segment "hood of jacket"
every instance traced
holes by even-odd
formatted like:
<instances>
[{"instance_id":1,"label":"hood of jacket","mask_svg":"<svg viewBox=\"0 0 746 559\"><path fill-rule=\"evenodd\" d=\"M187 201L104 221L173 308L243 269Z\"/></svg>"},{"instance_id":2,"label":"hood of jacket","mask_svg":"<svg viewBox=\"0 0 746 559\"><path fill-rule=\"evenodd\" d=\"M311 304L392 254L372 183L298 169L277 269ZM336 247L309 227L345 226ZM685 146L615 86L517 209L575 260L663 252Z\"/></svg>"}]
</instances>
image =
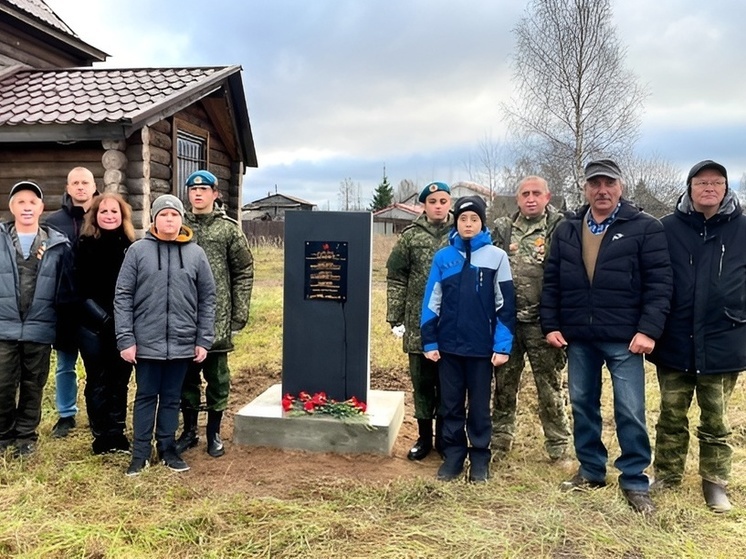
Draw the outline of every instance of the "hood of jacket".
<instances>
[{"instance_id":1,"label":"hood of jacket","mask_svg":"<svg viewBox=\"0 0 746 559\"><path fill-rule=\"evenodd\" d=\"M179 233L176 239L163 239L156 230L153 223L143 239L154 241L169 242L180 244L188 243L192 240L194 235L192 229L184 225L182 225Z\"/></svg>"},{"instance_id":2,"label":"hood of jacket","mask_svg":"<svg viewBox=\"0 0 746 559\"><path fill-rule=\"evenodd\" d=\"M474 252L485 245L491 245L492 243L491 237L488 231L484 228L476 235L467 241L461 238L455 226L449 235L449 243L455 248L461 252L466 252L468 242L469 246L470 252Z\"/></svg>"},{"instance_id":3,"label":"hood of jacket","mask_svg":"<svg viewBox=\"0 0 746 559\"><path fill-rule=\"evenodd\" d=\"M742 209L738 199L731 189L727 189L724 198L716 214L705 221L714 223L728 221L742 214ZM688 217L699 218L698 221L704 221L704 215L694 209L694 205L688 192L684 192L678 199L675 210L675 214L679 217L684 218Z\"/></svg>"}]
</instances>

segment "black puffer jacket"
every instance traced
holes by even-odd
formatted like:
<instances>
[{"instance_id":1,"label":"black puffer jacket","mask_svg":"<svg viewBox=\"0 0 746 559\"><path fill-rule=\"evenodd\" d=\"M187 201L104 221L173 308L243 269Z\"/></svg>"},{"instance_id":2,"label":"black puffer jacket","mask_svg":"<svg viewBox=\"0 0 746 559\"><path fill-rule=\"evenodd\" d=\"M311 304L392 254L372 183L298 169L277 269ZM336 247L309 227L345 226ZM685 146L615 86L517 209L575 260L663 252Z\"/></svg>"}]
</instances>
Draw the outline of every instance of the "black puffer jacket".
<instances>
[{"instance_id":1,"label":"black puffer jacket","mask_svg":"<svg viewBox=\"0 0 746 559\"><path fill-rule=\"evenodd\" d=\"M739 372L746 369L746 220L737 198L728 190L718 213L706 221L702 213L694 211L688 193L681 196L674 213L662 218L670 249L674 280L674 292L671 311L664 332L650 358L654 363L677 370L706 374Z\"/></svg>"},{"instance_id":2,"label":"black puffer jacket","mask_svg":"<svg viewBox=\"0 0 746 559\"><path fill-rule=\"evenodd\" d=\"M573 216L569 217L559 224L554 235L545 269L540 315L543 332L560 331L568 342L575 340L615 342L629 342L638 331L654 339L661 335L669 309L672 290L672 276L665 234L661 222L623 200L617 218L608 228L600 246L592 286L586 272L582 254L582 230L588 206L584 206Z\"/></svg>"},{"instance_id":3,"label":"black puffer jacket","mask_svg":"<svg viewBox=\"0 0 746 559\"><path fill-rule=\"evenodd\" d=\"M65 192L62 198L62 204L60 209L50 214L45 220L45 224L50 225L62 233L68 238L73 255L77 249L78 240L84 217L85 211L83 207L74 205L72 198ZM59 309L57 325L57 332L54 345L55 349L71 353L78 352L77 330L79 323L78 316L75 310L75 306L64 306Z\"/></svg>"}]
</instances>

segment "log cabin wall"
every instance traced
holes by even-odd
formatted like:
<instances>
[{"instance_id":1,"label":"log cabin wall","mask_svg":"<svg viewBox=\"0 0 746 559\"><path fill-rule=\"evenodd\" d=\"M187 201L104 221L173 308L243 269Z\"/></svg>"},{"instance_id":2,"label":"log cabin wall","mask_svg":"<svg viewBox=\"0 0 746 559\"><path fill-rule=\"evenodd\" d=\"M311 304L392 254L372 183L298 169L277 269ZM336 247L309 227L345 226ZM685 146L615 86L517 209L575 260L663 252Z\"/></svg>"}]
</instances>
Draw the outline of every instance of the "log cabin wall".
<instances>
[{"instance_id":1,"label":"log cabin wall","mask_svg":"<svg viewBox=\"0 0 746 559\"><path fill-rule=\"evenodd\" d=\"M72 168L79 166L87 167L94 175L98 190L102 191L104 187L102 157L105 151L100 142L82 142L67 146L56 144L42 143L4 144L0 150L0 213L3 219L8 219L10 215L8 208L8 195L11 187L18 181L29 180L36 182L44 191L45 214L59 209L67 181L67 175Z\"/></svg>"}]
</instances>

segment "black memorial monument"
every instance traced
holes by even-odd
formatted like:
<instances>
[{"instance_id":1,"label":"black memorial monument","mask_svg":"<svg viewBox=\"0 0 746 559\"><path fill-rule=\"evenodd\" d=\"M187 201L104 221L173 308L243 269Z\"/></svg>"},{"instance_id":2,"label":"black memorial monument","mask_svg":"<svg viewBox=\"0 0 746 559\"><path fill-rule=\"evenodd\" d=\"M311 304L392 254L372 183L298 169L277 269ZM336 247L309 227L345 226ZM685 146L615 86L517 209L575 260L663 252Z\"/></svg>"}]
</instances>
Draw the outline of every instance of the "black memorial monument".
<instances>
[{"instance_id":1,"label":"black memorial monument","mask_svg":"<svg viewBox=\"0 0 746 559\"><path fill-rule=\"evenodd\" d=\"M285 213L283 353L282 393L297 395L302 391L312 394L323 391L331 398L341 401L353 396L367 402L369 386L369 362L372 223L371 212L317 212L297 211Z\"/></svg>"}]
</instances>

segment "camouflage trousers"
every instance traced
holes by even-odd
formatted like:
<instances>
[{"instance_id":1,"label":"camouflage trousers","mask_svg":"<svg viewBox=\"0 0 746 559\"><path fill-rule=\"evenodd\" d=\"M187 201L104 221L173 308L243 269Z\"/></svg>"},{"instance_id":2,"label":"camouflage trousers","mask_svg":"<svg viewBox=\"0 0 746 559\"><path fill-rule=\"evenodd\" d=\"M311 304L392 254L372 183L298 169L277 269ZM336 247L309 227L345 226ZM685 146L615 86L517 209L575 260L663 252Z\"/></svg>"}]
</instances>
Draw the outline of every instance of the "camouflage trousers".
<instances>
[{"instance_id":1,"label":"camouflage trousers","mask_svg":"<svg viewBox=\"0 0 746 559\"><path fill-rule=\"evenodd\" d=\"M700 409L700 422L697 432L699 443L699 473L703 479L719 484L726 484L731 470L732 448L728 442L731 431L727 417L727 407L738 378L738 373L699 375L658 367L657 372L661 396L661 409L656 431L654 467L656 480L664 480L672 484L681 483L684 472L690 437L688 413L695 391Z\"/></svg>"},{"instance_id":2,"label":"camouflage trousers","mask_svg":"<svg viewBox=\"0 0 746 559\"><path fill-rule=\"evenodd\" d=\"M181 397L181 408L189 410L199 410L201 401L201 384L200 371L204 375L206 386L205 391L206 409L212 411L224 411L227 407L230 384L230 373L228 365L228 352L223 352L208 353L206 359L201 363L190 362L184 382Z\"/></svg>"},{"instance_id":3,"label":"camouflage trousers","mask_svg":"<svg viewBox=\"0 0 746 559\"><path fill-rule=\"evenodd\" d=\"M435 418L440 402L440 389L438 364L425 358L423 354L419 353L409 353L409 368L413 387L414 415L415 419L431 419Z\"/></svg>"},{"instance_id":4,"label":"camouflage trousers","mask_svg":"<svg viewBox=\"0 0 746 559\"><path fill-rule=\"evenodd\" d=\"M495 383L492 418L493 426L493 450L500 452L508 452L512 446L515 432L517 397L525 364L524 356L527 356L532 370L538 397L538 413L545 436L545 448L551 459L558 459L565 455L570 445L571 435L565 404L566 400L562 384L562 372L567 359L563 350L549 346L544 337L538 324L517 322L511 355L506 364L494 369Z\"/></svg>"}]
</instances>

